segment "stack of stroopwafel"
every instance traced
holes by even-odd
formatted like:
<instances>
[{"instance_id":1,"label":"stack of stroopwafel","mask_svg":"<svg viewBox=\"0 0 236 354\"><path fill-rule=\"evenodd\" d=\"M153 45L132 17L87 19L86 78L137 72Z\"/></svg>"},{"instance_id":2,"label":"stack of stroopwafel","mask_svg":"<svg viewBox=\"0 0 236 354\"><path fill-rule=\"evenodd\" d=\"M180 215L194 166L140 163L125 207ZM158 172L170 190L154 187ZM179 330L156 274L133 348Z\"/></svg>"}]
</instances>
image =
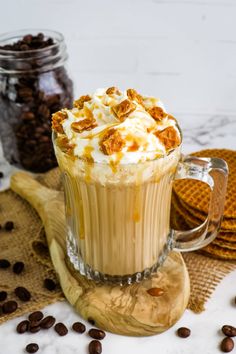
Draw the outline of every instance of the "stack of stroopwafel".
<instances>
[{"instance_id":1,"label":"stack of stroopwafel","mask_svg":"<svg viewBox=\"0 0 236 354\"><path fill-rule=\"evenodd\" d=\"M201 251L217 258L232 260L236 260L236 151L221 149L210 149L208 150L204 150L191 154L200 157L215 157L224 159L228 164L229 170L229 174L227 191L224 212L224 216L222 221L221 228L216 238L209 245L202 249ZM207 218L210 195L210 188L204 183L194 180L178 180L174 183L172 199L172 211L171 213L172 227L179 230L184 230L193 228L202 223Z\"/></svg>"}]
</instances>

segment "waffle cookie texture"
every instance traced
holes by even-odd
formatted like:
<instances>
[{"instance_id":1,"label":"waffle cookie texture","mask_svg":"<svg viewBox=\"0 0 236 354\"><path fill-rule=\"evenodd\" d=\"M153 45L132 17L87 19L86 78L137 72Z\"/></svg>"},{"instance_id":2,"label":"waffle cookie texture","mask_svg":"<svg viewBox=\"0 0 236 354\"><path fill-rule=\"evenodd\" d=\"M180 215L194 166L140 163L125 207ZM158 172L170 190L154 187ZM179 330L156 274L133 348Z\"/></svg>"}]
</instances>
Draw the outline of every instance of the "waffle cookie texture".
<instances>
[{"instance_id":1,"label":"waffle cookie texture","mask_svg":"<svg viewBox=\"0 0 236 354\"><path fill-rule=\"evenodd\" d=\"M222 218L221 228L216 238L207 246L203 248L200 252L207 254L212 257L218 258L224 260L236 260L236 151L224 149L209 149L193 153L192 156L213 158L214 157L223 159L227 162L229 169L229 173L226 197L223 219ZM199 225L207 218L210 196L210 190L209 186L200 181L183 179L175 181L173 188L171 217L172 227L179 230L185 230L193 228Z\"/></svg>"}]
</instances>

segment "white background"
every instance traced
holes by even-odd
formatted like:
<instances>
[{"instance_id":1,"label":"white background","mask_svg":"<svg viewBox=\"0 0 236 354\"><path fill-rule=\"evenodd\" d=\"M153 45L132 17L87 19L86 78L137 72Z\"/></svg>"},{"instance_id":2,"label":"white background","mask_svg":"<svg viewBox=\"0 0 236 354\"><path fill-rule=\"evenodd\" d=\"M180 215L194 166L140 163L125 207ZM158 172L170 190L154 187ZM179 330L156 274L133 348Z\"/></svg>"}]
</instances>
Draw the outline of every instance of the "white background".
<instances>
[{"instance_id":1,"label":"white background","mask_svg":"<svg viewBox=\"0 0 236 354\"><path fill-rule=\"evenodd\" d=\"M133 87L142 93L161 97L169 111L177 117L184 132L184 153L211 147L236 149L236 0L64 0L0 0L0 33L26 28L34 28L58 30L64 34L68 46L70 71L76 86L76 96L89 93L99 87L116 85L123 89ZM233 272L220 284L211 299L206 305L207 310L199 316L187 311L176 326L163 334L149 338L130 338L108 334L104 344L103 353L128 354L161 353L159 354L200 353L211 354L219 352L218 345L222 337L218 329L225 323L236 325L236 306L231 302L236 293L236 272ZM85 336L79 337L72 334L60 339L53 331L34 335L18 335L13 332L18 319L5 324L0 327L0 354L20 354L27 343L35 340L41 345L40 354L59 354L86 353L89 339ZM53 314L69 326L78 317L67 304L56 304L47 308L46 312ZM176 337L175 331L181 324L192 328L192 336L184 340Z\"/></svg>"}]
</instances>

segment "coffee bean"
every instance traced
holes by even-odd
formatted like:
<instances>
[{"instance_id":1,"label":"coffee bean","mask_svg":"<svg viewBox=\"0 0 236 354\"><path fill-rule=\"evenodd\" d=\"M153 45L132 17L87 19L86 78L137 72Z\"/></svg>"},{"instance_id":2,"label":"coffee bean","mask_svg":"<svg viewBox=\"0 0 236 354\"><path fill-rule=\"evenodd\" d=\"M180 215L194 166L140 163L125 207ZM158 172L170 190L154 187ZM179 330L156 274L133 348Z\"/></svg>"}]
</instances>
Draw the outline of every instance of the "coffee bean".
<instances>
[{"instance_id":1,"label":"coffee bean","mask_svg":"<svg viewBox=\"0 0 236 354\"><path fill-rule=\"evenodd\" d=\"M231 338L227 337L223 339L221 343L221 350L224 352L229 352L233 350L234 346L234 342Z\"/></svg>"},{"instance_id":2,"label":"coffee bean","mask_svg":"<svg viewBox=\"0 0 236 354\"><path fill-rule=\"evenodd\" d=\"M51 328L54 324L56 320L55 319L53 316L48 316L44 318L40 323L40 327L43 329L47 329Z\"/></svg>"},{"instance_id":3,"label":"coffee bean","mask_svg":"<svg viewBox=\"0 0 236 354\"><path fill-rule=\"evenodd\" d=\"M5 302L2 306L2 309L4 314L8 314L12 313L16 311L18 307L18 305L16 301L11 301L13 300Z\"/></svg>"},{"instance_id":4,"label":"coffee bean","mask_svg":"<svg viewBox=\"0 0 236 354\"><path fill-rule=\"evenodd\" d=\"M7 296L7 292L5 291L0 291L0 301L2 301L6 300Z\"/></svg>"},{"instance_id":5,"label":"coffee bean","mask_svg":"<svg viewBox=\"0 0 236 354\"><path fill-rule=\"evenodd\" d=\"M88 321L91 325L95 325L95 321L92 319L94 318L88 317Z\"/></svg>"},{"instance_id":6,"label":"coffee bean","mask_svg":"<svg viewBox=\"0 0 236 354\"><path fill-rule=\"evenodd\" d=\"M40 331L41 329L40 324L39 326L39 322L35 323L37 322L33 323L35 322L30 322L29 327L29 332L34 333L36 333Z\"/></svg>"},{"instance_id":7,"label":"coffee bean","mask_svg":"<svg viewBox=\"0 0 236 354\"><path fill-rule=\"evenodd\" d=\"M156 297L160 296L164 294L164 290L161 288L153 287L155 288L151 288L147 290L147 293L152 296L155 297Z\"/></svg>"},{"instance_id":8,"label":"coffee bean","mask_svg":"<svg viewBox=\"0 0 236 354\"><path fill-rule=\"evenodd\" d=\"M236 328L232 326L228 325L224 325L222 328L222 331L226 336L231 337L235 337L236 335Z\"/></svg>"},{"instance_id":9,"label":"coffee bean","mask_svg":"<svg viewBox=\"0 0 236 354\"><path fill-rule=\"evenodd\" d=\"M36 327L38 327L41 323L41 321L30 321L30 326L31 328Z\"/></svg>"},{"instance_id":10,"label":"coffee bean","mask_svg":"<svg viewBox=\"0 0 236 354\"><path fill-rule=\"evenodd\" d=\"M39 141L43 143L47 143L50 142L50 137L46 136L41 136L39 140Z\"/></svg>"},{"instance_id":11,"label":"coffee bean","mask_svg":"<svg viewBox=\"0 0 236 354\"><path fill-rule=\"evenodd\" d=\"M99 329L91 328L93 329L90 329L88 333L90 337L94 338L95 339L101 340L106 336L105 332Z\"/></svg>"},{"instance_id":12,"label":"coffee bean","mask_svg":"<svg viewBox=\"0 0 236 354\"><path fill-rule=\"evenodd\" d=\"M234 299L234 303L236 304L236 296Z\"/></svg>"},{"instance_id":13,"label":"coffee bean","mask_svg":"<svg viewBox=\"0 0 236 354\"><path fill-rule=\"evenodd\" d=\"M56 286L56 283L51 279L47 278L45 279L44 280L44 286L47 290L51 291L55 290Z\"/></svg>"},{"instance_id":14,"label":"coffee bean","mask_svg":"<svg viewBox=\"0 0 236 354\"><path fill-rule=\"evenodd\" d=\"M20 261L16 262L13 266L13 271L15 274L19 274L23 271L24 267L24 263Z\"/></svg>"},{"instance_id":15,"label":"coffee bean","mask_svg":"<svg viewBox=\"0 0 236 354\"><path fill-rule=\"evenodd\" d=\"M75 332L80 333L84 333L86 330L86 328L84 324L80 322L75 322L72 326L72 328Z\"/></svg>"},{"instance_id":16,"label":"coffee bean","mask_svg":"<svg viewBox=\"0 0 236 354\"><path fill-rule=\"evenodd\" d=\"M46 118L48 118L50 115L50 111L46 105L42 104L38 107L38 109L37 113L45 117Z\"/></svg>"},{"instance_id":17,"label":"coffee bean","mask_svg":"<svg viewBox=\"0 0 236 354\"><path fill-rule=\"evenodd\" d=\"M0 316L2 316L3 312L2 306L0 304Z\"/></svg>"},{"instance_id":18,"label":"coffee bean","mask_svg":"<svg viewBox=\"0 0 236 354\"><path fill-rule=\"evenodd\" d=\"M20 46L20 50L22 51L26 51L31 49L30 48L27 44L23 44Z\"/></svg>"},{"instance_id":19,"label":"coffee bean","mask_svg":"<svg viewBox=\"0 0 236 354\"><path fill-rule=\"evenodd\" d=\"M31 121L35 119L35 117L34 113L29 111L30 112L24 112L22 113L20 118L21 118L26 121Z\"/></svg>"},{"instance_id":20,"label":"coffee bean","mask_svg":"<svg viewBox=\"0 0 236 354\"><path fill-rule=\"evenodd\" d=\"M15 290L15 295L22 301L26 302L30 300L31 299L31 295L29 291L24 287L17 287Z\"/></svg>"},{"instance_id":21,"label":"coffee bean","mask_svg":"<svg viewBox=\"0 0 236 354\"><path fill-rule=\"evenodd\" d=\"M1 170L0 172L0 178L3 178L4 176L4 174Z\"/></svg>"},{"instance_id":22,"label":"coffee bean","mask_svg":"<svg viewBox=\"0 0 236 354\"><path fill-rule=\"evenodd\" d=\"M28 100L29 98L32 99L33 92L31 88L27 87L21 87L20 89L19 87L18 94L20 97Z\"/></svg>"},{"instance_id":23,"label":"coffee bean","mask_svg":"<svg viewBox=\"0 0 236 354\"><path fill-rule=\"evenodd\" d=\"M14 223L11 221L7 221L4 226L5 230L8 231L12 231L14 228Z\"/></svg>"},{"instance_id":24,"label":"coffee bean","mask_svg":"<svg viewBox=\"0 0 236 354\"><path fill-rule=\"evenodd\" d=\"M16 330L19 334L22 334L28 331L29 327L29 322L28 320L24 320L22 321L17 325Z\"/></svg>"},{"instance_id":25,"label":"coffee bean","mask_svg":"<svg viewBox=\"0 0 236 354\"><path fill-rule=\"evenodd\" d=\"M10 263L8 260L4 259L0 259L0 268L4 269L9 268L11 264Z\"/></svg>"},{"instance_id":26,"label":"coffee bean","mask_svg":"<svg viewBox=\"0 0 236 354\"><path fill-rule=\"evenodd\" d=\"M89 354L101 354L102 352L102 347L101 343L97 340L94 340L90 342L89 345Z\"/></svg>"},{"instance_id":27,"label":"coffee bean","mask_svg":"<svg viewBox=\"0 0 236 354\"><path fill-rule=\"evenodd\" d=\"M25 348L28 353L34 353L38 351L39 349L39 348L38 344L34 343L31 343L27 345L26 348Z\"/></svg>"},{"instance_id":28,"label":"coffee bean","mask_svg":"<svg viewBox=\"0 0 236 354\"><path fill-rule=\"evenodd\" d=\"M42 312L40 311L36 311L32 313L28 316L29 321L32 322L37 322L42 320L44 316Z\"/></svg>"},{"instance_id":29,"label":"coffee bean","mask_svg":"<svg viewBox=\"0 0 236 354\"><path fill-rule=\"evenodd\" d=\"M188 328L184 327L180 327L177 331L177 335L182 338L186 338L190 336L191 332L192 331Z\"/></svg>"},{"instance_id":30,"label":"coffee bean","mask_svg":"<svg viewBox=\"0 0 236 354\"><path fill-rule=\"evenodd\" d=\"M44 34L43 33L39 33L37 34L37 38L39 41L43 41L44 39Z\"/></svg>"},{"instance_id":31,"label":"coffee bean","mask_svg":"<svg viewBox=\"0 0 236 354\"><path fill-rule=\"evenodd\" d=\"M54 328L57 333L61 336L65 336L68 332L68 330L66 326L62 323L57 323Z\"/></svg>"},{"instance_id":32,"label":"coffee bean","mask_svg":"<svg viewBox=\"0 0 236 354\"><path fill-rule=\"evenodd\" d=\"M30 34L26 35L25 35L22 40L24 42L27 44L30 44L32 40L33 36Z\"/></svg>"},{"instance_id":33,"label":"coffee bean","mask_svg":"<svg viewBox=\"0 0 236 354\"><path fill-rule=\"evenodd\" d=\"M3 89L0 93L0 116L3 117L0 121L0 131L3 142L3 148L6 159L10 162L33 172L44 172L58 165L57 164L51 139L50 117L53 113L61 109L61 107L71 107L73 100L73 87L72 82L68 76L67 72L63 66L57 67L53 65L57 56L57 51L61 50L58 46L50 48L49 47L56 44L52 38L45 37L43 33L36 35L28 34L16 42L2 46L2 49L20 52L24 50L29 50L26 61L23 55L16 53L16 60L10 62L7 59L1 62L3 69L22 70L22 75L11 75L3 77ZM45 53L42 50L42 60L35 57L34 53L30 54L30 50L40 49L48 48ZM44 75L44 60L46 65L50 65L49 75ZM8 121L7 125L3 122ZM59 60L60 53L58 53ZM47 56L47 63L45 60Z\"/></svg>"}]
</instances>

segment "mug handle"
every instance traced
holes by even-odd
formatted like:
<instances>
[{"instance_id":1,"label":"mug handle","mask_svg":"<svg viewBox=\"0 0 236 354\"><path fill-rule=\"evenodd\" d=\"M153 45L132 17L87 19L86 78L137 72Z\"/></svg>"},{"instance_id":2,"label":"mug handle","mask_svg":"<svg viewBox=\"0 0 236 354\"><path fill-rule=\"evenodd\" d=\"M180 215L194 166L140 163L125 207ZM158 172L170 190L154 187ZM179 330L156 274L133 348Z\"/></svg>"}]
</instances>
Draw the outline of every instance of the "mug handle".
<instances>
[{"instance_id":1,"label":"mug handle","mask_svg":"<svg viewBox=\"0 0 236 354\"><path fill-rule=\"evenodd\" d=\"M227 164L223 159L217 158L200 158L192 156L187 156L182 158L178 165L174 180L183 179L195 179L206 183L211 187L211 192L208 216L202 224L190 230L184 231L173 230L173 240L172 249L176 251L192 251L203 247L207 245L216 237L220 227L223 215L228 175L228 168Z\"/></svg>"}]
</instances>

